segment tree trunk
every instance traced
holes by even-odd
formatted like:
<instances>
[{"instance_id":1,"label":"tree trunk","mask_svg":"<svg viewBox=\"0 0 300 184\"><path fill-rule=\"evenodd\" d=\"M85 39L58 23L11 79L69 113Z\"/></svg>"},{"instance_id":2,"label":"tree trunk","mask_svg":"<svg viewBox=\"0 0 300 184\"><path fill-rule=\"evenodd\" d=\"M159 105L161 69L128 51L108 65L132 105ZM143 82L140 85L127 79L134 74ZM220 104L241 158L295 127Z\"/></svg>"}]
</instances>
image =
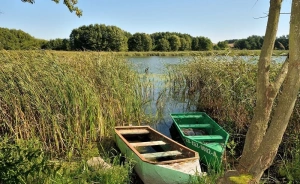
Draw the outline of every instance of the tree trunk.
<instances>
[{"instance_id":1,"label":"tree trunk","mask_svg":"<svg viewBox=\"0 0 300 184\"><path fill-rule=\"evenodd\" d=\"M247 133L244 147L242 156L239 165L238 170L243 172L247 172L249 167L253 164L253 159L251 159L261 143L266 132L274 100L274 95L271 95L271 89L269 79L269 74L271 57L272 55L277 33L279 19L282 0L270 0L270 4L268 21L264 41L261 52L258 64L257 91L256 93L257 97L256 102L256 106L254 110L254 116L250 125L249 129Z\"/></svg>"},{"instance_id":2,"label":"tree trunk","mask_svg":"<svg viewBox=\"0 0 300 184\"><path fill-rule=\"evenodd\" d=\"M293 0L292 4L291 19L290 23L289 46L290 50L289 55L289 69L285 81L282 86L282 91L278 98L278 104L275 109L270 125L264 138L259 148L254 157L255 161L249 172L254 176L255 180L259 181L263 173L272 163L275 157L287 126L291 115L293 111L296 100L299 92L300 84L300 49L298 45L300 42L300 0Z\"/></svg>"},{"instance_id":3,"label":"tree trunk","mask_svg":"<svg viewBox=\"0 0 300 184\"><path fill-rule=\"evenodd\" d=\"M281 0L270 0L270 9L267 29L262 52L260 56L259 65L257 85L257 105L255 109L255 114L248 131L242 156L236 171L232 171L225 173L224 177L219 180L219 183L234 183L232 175L236 181L243 180L243 183L258 183L263 173L272 163L276 155L283 136L287 126L295 104L300 87L300 49L297 44L300 43L300 0L293 0L292 5L289 40L289 47L290 49L289 56L283 66L274 83L269 83L270 51L270 44L273 49L275 39L273 30L277 30L278 21L280 12ZM282 86L281 94L278 97L278 103L274 110L274 114L269 125L270 116L274 100L278 93L280 86Z\"/></svg>"}]
</instances>

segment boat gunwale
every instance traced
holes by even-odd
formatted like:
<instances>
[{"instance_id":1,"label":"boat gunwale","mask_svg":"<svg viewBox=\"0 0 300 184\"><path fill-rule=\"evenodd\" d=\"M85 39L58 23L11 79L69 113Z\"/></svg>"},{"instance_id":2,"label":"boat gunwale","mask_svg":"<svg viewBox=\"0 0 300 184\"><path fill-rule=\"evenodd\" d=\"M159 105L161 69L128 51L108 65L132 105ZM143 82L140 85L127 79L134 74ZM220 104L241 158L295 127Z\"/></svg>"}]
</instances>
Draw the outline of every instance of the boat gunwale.
<instances>
[{"instance_id":1,"label":"boat gunwale","mask_svg":"<svg viewBox=\"0 0 300 184\"><path fill-rule=\"evenodd\" d=\"M199 153L183 145L182 145L168 137L161 133L155 130L149 126L116 126L114 129L117 135L129 148L130 149L144 162L150 163L156 165L163 165L177 163L183 162L194 161L195 159L199 160ZM135 147L130 144L118 130L119 129L130 129L128 128L145 129L145 127L149 131L159 135L159 136L163 137L173 144L177 145L178 147L194 153L195 156L190 158L184 158L171 160L165 161L161 161L155 162L147 159L142 156L141 153L138 152Z\"/></svg>"},{"instance_id":2,"label":"boat gunwale","mask_svg":"<svg viewBox=\"0 0 300 184\"><path fill-rule=\"evenodd\" d=\"M221 142L215 142L221 144L227 142L228 138L229 138L229 134L217 123L210 117L205 113L201 112L191 112L189 113L171 113L170 115L176 128L179 132L182 139L188 139L195 142L199 143L204 146L210 149L214 150L214 149L207 146L203 143L203 141L196 140L191 137L193 136L188 136L184 134L178 122L174 119L176 115L197 115L204 114L210 119L214 122L214 124L225 132L226 132L227 136L222 139L225 141ZM225 150L226 146L224 144L222 147L223 149L221 153L222 153L222 155ZM196 124L195 122L194 124ZM211 124L210 122L209 124Z\"/></svg>"}]
</instances>

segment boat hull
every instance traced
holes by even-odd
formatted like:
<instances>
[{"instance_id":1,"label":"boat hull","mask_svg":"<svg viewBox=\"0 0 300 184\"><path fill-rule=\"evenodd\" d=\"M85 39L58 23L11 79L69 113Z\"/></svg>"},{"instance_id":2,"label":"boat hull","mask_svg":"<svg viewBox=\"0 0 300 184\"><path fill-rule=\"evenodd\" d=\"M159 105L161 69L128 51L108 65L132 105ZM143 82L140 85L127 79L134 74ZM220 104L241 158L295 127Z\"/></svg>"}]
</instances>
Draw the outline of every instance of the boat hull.
<instances>
[{"instance_id":1,"label":"boat hull","mask_svg":"<svg viewBox=\"0 0 300 184\"><path fill-rule=\"evenodd\" d=\"M194 140L189 138L183 137L183 140L186 146L198 152L201 157L200 161L206 164L207 166L215 168L219 168L222 161L223 153L223 151L216 151L216 150L209 147L205 144L201 142L197 141Z\"/></svg>"},{"instance_id":2,"label":"boat hull","mask_svg":"<svg viewBox=\"0 0 300 184\"><path fill-rule=\"evenodd\" d=\"M200 166L199 161L199 157L195 157L195 159L189 159L185 161L177 162L172 162L165 164L147 162L143 159L129 146L125 143L123 139L116 134L115 141L122 154L126 155L126 158L132 160L134 163L134 169L142 181L146 184L151 184L155 183L164 184L182 184L192 182L190 181L195 180L201 175L202 175Z\"/></svg>"},{"instance_id":3,"label":"boat hull","mask_svg":"<svg viewBox=\"0 0 300 184\"><path fill-rule=\"evenodd\" d=\"M202 162L208 166L214 168L219 168L222 162L223 155L225 151L227 142L230 135L204 112L193 112L191 113L183 113L171 114L175 127L179 133L185 145L189 148L198 152L199 153L201 162ZM200 135L196 135L192 130L201 130ZM193 135L189 135L190 131L194 133Z\"/></svg>"}]
</instances>

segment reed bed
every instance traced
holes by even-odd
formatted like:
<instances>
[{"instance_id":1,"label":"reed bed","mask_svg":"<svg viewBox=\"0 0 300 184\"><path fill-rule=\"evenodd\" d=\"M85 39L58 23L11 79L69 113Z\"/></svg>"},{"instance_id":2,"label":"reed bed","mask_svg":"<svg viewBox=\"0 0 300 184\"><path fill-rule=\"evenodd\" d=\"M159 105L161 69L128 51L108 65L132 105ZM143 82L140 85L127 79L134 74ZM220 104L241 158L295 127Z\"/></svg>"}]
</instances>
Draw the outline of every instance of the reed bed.
<instances>
[{"instance_id":1,"label":"reed bed","mask_svg":"<svg viewBox=\"0 0 300 184\"><path fill-rule=\"evenodd\" d=\"M219 122L225 126L230 122L240 129L246 129L252 117L255 100L255 95L256 91L255 87L257 74L257 57L254 56L247 61L245 61L239 57L233 57L229 62L227 58L217 57L194 57L192 61L169 68L169 79L173 93L179 94L184 98L188 98L195 106L196 104L198 110L203 110L210 113L210 115L215 117ZM270 79L273 81L281 66L281 63L277 63L274 61L271 66Z\"/></svg>"},{"instance_id":2,"label":"reed bed","mask_svg":"<svg viewBox=\"0 0 300 184\"><path fill-rule=\"evenodd\" d=\"M102 55L95 53L70 53L50 52L40 51L36 52L2 51L0 54L0 127L1 135L7 135L17 139L25 139L38 138L44 145L45 150L51 152L53 156L58 155L64 155L70 157L74 154L79 154L88 145L95 141L100 141L106 137L110 137L114 126L132 124L137 125L146 119L142 109L143 101L141 97L140 82L138 75L131 70L127 62L123 59L112 54Z\"/></svg>"},{"instance_id":3,"label":"reed bed","mask_svg":"<svg viewBox=\"0 0 300 184\"><path fill-rule=\"evenodd\" d=\"M176 98L187 99L192 104L196 105L198 111L205 111L227 130L231 133L231 137L227 147L227 159L226 167L231 168L237 160L241 153L246 132L253 115L253 110L255 103L255 95L256 91L255 87L257 74L257 56L246 62L237 57L232 59L232 61L227 61L221 57L195 57L193 61L187 63L174 66L169 68L169 83L172 93ZM277 173L276 177L284 177L297 178L297 180L290 180L288 181L299 182L299 167L292 163L298 163L300 149L299 142L300 139L299 134L300 104L299 97L296 103L294 111L290 121L289 125L278 153L278 157L275 161L276 164L270 168L275 169L275 172L281 171L281 175ZM271 66L270 79L273 81L282 64L273 62ZM272 170L272 176L274 177L274 169Z\"/></svg>"},{"instance_id":4,"label":"reed bed","mask_svg":"<svg viewBox=\"0 0 300 184\"><path fill-rule=\"evenodd\" d=\"M249 121L251 117L251 112L253 108L254 102L256 72L257 69L255 64L247 64L243 61L237 58L233 59L233 61L222 61L222 58L215 59L204 57L196 57L193 61L183 65L179 65L173 68L169 75L173 84L172 88L174 92L182 95L189 99L196 105L198 110L203 110L210 113L211 116L216 117L221 124L225 122L233 122L241 128L245 126Z\"/></svg>"}]
</instances>

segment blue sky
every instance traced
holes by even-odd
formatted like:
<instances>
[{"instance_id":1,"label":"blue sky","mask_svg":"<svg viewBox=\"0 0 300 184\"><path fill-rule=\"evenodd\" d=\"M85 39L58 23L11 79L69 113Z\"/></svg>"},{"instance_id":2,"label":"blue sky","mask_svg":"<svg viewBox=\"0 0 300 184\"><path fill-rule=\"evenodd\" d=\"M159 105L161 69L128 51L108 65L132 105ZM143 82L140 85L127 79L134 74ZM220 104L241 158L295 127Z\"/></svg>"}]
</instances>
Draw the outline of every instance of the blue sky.
<instances>
[{"instance_id":1,"label":"blue sky","mask_svg":"<svg viewBox=\"0 0 300 184\"><path fill-rule=\"evenodd\" d=\"M175 32L186 33L195 36L204 36L210 38L214 43L228 39L239 39L254 35L263 36L266 28L267 18L254 18L266 16L269 6L269 0L79 0L78 6L83 10L83 16L79 19L74 13L70 13L63 3L57 4L50 0L36 0L35 4L24 3L19 0L1 0L0 13L0 27L20 29L28 33L37 38L45 39L68 38L72 30L83 25L96 24L114 25L122 29L131 33L141 32L150 34L156 32ZM277 36L288 34L290 15L281 15L279 27ZM291 0L283 0L282 12L286 13L290 12L291 4Z\"/></svg>"}]
</instances>

